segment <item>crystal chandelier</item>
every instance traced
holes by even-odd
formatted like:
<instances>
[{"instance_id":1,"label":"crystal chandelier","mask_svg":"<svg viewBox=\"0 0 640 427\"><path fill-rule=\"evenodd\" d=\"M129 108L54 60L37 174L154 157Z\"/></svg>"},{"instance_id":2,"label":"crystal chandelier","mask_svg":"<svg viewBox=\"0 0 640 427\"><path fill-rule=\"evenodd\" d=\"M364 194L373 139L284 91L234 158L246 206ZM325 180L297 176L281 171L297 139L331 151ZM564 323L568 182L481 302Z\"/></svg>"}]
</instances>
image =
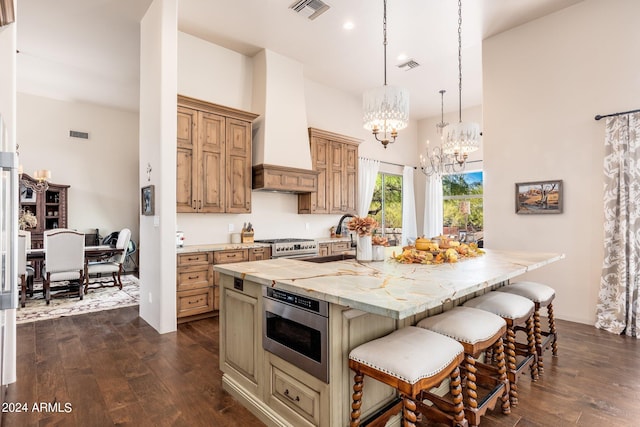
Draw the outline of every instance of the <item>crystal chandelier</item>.
<instances>
[{"instance_id":1,"label":"crystal chandelier","mask_svg":"<svg viewBox=\"0 0 640 427\"><path fill-rule=\"evenodd\" d=\"M459 91L459 123L452 124L447 127L447 134L443 141L443 152L452 156L457 163L463 166L467 158L469 153L478 150L479 146L480 129L478 123L468 122L462 122L461 114L462 84L462 57L461 53L462 25L462 9L461 0L458 0L458 59L459 81L458 87Z\"/></svg>"},{"instance_id":2,"label":"crystal chandelier","mask_svg":"<svg viewBox=\"0 0 640 427\"><path fill-rule=\"evenodd\" d=\"M451 173L458 173L464 169L465 163L459 163L456 159L453 154L445 153L443 149L440 146L436 147L432 150L429 149L429 141L427 141L426 155L420 155L420 170L427 176L435 175L440 176ZM442 141L444 138L443 133L449 123L444 122L443 107L443 96L446 91L441 89L439 92L441 96L441 121L436 124L437 131L441 136Z\"/></svg>"},{"instance_id":3,"label":"crystal chandelier","mask_svg":"<svg viewBox=\"0 0 640 427\"><path fill-rule=\"evenodd\" d=\"M389 143L394 143L398 135L398 131L407 127L409 119L409 92L402 88L387 85L387 22L386 9L387 1L384 0L383 27L384 69L384 86L366 91L363 96L363 127L372 132L376 140L382 143L385 149Z\"/></svg>"}]
</instances>

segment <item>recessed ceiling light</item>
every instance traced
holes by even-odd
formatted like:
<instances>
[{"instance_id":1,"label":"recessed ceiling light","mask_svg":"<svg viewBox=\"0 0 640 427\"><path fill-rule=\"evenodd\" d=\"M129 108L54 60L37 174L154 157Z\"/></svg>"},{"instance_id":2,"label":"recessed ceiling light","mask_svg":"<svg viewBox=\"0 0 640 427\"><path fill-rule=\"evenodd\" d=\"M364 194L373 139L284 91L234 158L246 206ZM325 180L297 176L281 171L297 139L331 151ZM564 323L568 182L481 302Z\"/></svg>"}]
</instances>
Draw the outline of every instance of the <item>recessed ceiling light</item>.
<instances>
[{"instance_id":1,"label":"recessed ceiling light","mask_svg":"<svg viewBox=\"0 0 640 427\"><path fill-rule=\"evenodd\" d=\"M351 21L347 21L343 24L343 28L346 30L350 30L354 28L354 23Z\"/></svg>"},{"instance_id":2,"label":"recessed ceiling light","mask_svg":"<svg viewBox=\"0 0 640 427\"><path fill-rule=\"evenodd\" d=\"M398 55L397 60L400 61L404 61L409 57L404 53L400 53L402 54Z\"/></svg>"}]
</instances>

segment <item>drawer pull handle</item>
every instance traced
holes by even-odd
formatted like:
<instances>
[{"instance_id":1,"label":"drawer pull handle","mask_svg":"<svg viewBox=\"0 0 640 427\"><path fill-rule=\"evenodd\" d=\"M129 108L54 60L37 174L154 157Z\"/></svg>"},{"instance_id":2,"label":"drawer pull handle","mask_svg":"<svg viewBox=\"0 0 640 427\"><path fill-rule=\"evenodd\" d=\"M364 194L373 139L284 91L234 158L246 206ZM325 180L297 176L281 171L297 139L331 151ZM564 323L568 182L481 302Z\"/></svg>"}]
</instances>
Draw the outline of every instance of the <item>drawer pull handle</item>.
<instances>
[{"instance_id":1,"label":"drawer pull handle","mask_svg":"<svg viewBox=\"0 0 640 427\"><path fill-rule=\"evenodd\" d=\"M237 256L237 254L235 253L233 254L228 254L227 257L232 258Z\"/></svg>"},{"instance_id":2,"label":"drawer pull handle","mask_svg":"<svg viewBox=\"0 0 640 427\"><path fill-rule=\"evenodd\" d=\"M201 298L195 301L189 301L188 303L189 305L194 304L196 304L201 302L204 300Z\"/></svg>"},{"instance_id":3,"label":"drawer pull handle","mask_svg":"<svg viewBox=\"0 0 640 427\"><path fill-rule=\"evenodd\" d=\"M189 257L188 260L189 261L195 261L199 259L199 258L196 257L194 258Z\"/></svg>"},{"instance_id":4,"label":"drawer pull handle","mask_svg":"<svg viewBox=\"0 0 640 427\"><path fill-rule=\"evenodd\" d=\"M294 401L299 402L300 400L299 396L296 396L294 399L290 394L290 393L288 389L285 389L284 395L290 399Z\"/></svg>"},{"instance_id":5,"label":"drawer pull handle","mask_svg":"<svg viewBox=\"0 0 640 427\"><path fill-rule=\"evenodd\" d=\"M188 279L191 280L197 279L200 277L198 276L189 276Z\"/></svg>"}]
</instances>

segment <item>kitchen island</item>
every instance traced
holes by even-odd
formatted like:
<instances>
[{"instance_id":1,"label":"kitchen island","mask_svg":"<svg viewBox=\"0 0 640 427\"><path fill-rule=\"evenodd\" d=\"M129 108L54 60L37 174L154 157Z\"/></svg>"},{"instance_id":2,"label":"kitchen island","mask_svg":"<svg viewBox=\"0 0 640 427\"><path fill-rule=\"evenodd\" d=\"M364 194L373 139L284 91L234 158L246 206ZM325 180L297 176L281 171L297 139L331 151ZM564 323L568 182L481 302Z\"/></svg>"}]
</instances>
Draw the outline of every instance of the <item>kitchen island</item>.
<instances>
[{"instance_id":1,"label":"kitchen island","mask_svg":"<svg viewBox=\"0 0 640 427\"><path fill-rule=\"evenodd\" d=\"M425 265L417 264L401 264L391 259L381 262L358 263L354 260L317 264L291 259L279 259L215 266L221 276L220 339L220 366L223 373L223 387L268 425L283 426L346 426L349 422L352 374L348 368L348 353L354 347L435 314L473 297L507 284L510 279L563 258L563 254L486 250L486 254L479 257L466 259L454 264ZM326 381L293 363L263 349L263 336L266 331L265 289L273 289L328 303L327 349L326 354L328 374ZM362 410L364 419L395 399L394 390L379 383L365 382L367 391Z\"/></svg>"}]
</instances>

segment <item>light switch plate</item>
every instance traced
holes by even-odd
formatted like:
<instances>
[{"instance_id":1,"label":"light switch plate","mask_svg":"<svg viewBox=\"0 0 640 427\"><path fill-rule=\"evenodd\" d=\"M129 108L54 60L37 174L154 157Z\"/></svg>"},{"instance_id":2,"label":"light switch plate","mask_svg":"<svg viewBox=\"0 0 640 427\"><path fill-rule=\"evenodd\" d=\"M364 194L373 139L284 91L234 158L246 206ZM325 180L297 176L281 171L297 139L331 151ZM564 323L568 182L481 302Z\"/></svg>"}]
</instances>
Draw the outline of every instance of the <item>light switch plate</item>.
<instances>
[{"instance_id":1,"label":"light switch plate","mask_svg":"<svg viewBox=\"0 0 640 427\"><path fill-rule=\"evenodd\" d=\"M155 227L159 227L160 225L160 219L159 215L155 215L153 221L154 228Z\"/></svg>"}]
</instances>

